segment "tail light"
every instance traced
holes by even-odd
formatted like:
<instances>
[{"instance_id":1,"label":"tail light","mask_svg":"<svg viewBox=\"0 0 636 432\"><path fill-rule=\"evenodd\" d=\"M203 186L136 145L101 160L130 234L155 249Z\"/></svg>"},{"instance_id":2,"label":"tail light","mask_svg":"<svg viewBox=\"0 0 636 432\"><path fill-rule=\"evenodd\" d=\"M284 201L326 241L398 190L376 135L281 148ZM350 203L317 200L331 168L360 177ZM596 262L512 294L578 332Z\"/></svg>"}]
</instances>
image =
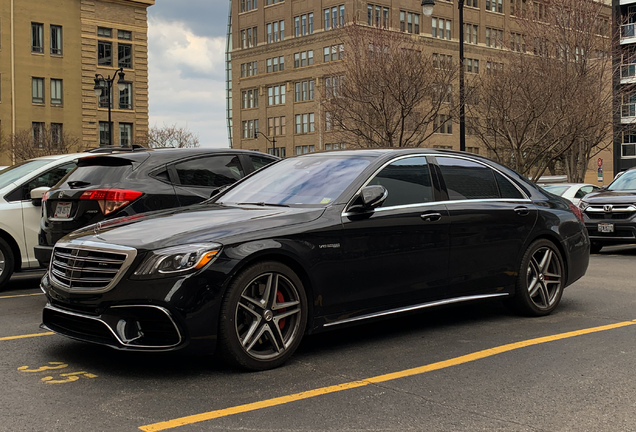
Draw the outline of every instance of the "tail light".
<instances>
[{"instance_id":1,"label":"tail light","mask_svg":"<svg viewBox=\"0 0 636 432\"><path fill-rule=\"evenodd\" d=\"M138 191L117 189L98 189L94 190L87 190L80 196L80 200L92 200L97 201L100 208L103 214L107 215L124 207L140 197L143 193Z\"/></svg>"},{"instance_id":2,"label":"tail light","mask_svg":"<svg viewBox=\"0 0 636 432\"><path fill-rule=\"evenodd\" d=\"M571 210L577 217L583 224L584 222L583 215L580 208L578 207L572 203L570 203L569 206Z\"/></svg>"}]
</instances>

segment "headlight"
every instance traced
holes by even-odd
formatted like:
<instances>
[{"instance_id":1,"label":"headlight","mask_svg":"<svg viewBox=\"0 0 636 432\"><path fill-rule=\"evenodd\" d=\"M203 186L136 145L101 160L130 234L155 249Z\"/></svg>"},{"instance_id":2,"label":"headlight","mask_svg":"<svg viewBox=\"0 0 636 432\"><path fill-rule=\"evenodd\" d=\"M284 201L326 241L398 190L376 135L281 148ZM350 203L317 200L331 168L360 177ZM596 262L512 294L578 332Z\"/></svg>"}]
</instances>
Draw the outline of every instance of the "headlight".
<instances>
[{"instance_id":1,"label":"headlight","mask_svg":"<svg viewBox=\"0 0 636 432\"><path fill-rule=\"evenodd\" d=\"M200 244L191 244L172 247L152 251L140 265L134 273L133 278L138 279L147 279L173 276L195 271L204 267L210 263L217 257L223 245L216 243L202 243Z\"/></svg>"},{"instance_id":2,"label":"headlight","mask_svg":"<svg viewBox=\"0 0 636 432\"><path fill-rule=\"evenodd\" d=\"M588 203L585 202L581 200L579 203L579 208L583 213L588 206Z\"/></svg>"}]
</instances>

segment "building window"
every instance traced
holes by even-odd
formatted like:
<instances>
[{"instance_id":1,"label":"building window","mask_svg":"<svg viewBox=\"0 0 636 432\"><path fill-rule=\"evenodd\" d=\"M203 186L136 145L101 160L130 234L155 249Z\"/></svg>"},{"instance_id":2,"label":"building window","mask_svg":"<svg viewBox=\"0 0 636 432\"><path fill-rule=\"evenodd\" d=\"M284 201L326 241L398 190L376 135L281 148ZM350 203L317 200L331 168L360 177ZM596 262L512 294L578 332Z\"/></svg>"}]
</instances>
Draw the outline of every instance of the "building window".
<instances>
[{"instance_id":1,"label":"building window","mask_svg":"<svg viewBox=\"0 0 636 432\"><path fill-rule=\"evenodd\" d=\"M333 76L325 78L325 93L327 98L335 97L339 96L340 92L340 88L344 80L344 75L340 76Z\"/></svg>"},{"instance_id":2,"label":"building window","mask_svg":"<svg viewBox=\"0 0 636 432\"><path fill-rule=\"evenodd\" d=\"M51 123L50 133L51 135L51 142L54 146L58 147L62 144L63 136L63 124L61 123Z\"/></svg>"},{"instance_id":3,"label":"building window","mask_svg":"<svg viewBox=\"0 0 636 432\"><path fill-rule=\"evenodd\" d=\"M324 29L327 30L334 29L339 27L343 27L345 22L345 5L340 5L329 8L323 9L324 17Z\"/></svg>"},{"instance_id":4,"label":"building window","mask_svg":"<svg viewBox=\"0 0 636 432\"><path fill-rule=\"evenodd\" d=\"M448 55L439 53L433 53L432 58L433 66L437 69L448 70L452 69L452 55Z\"/></svg>"},{"instance_id":5,"label":"building window","mask_svg":"<svg viewBox=\"0 0 636 432\"><path fill-rule=\"evenodd\" d=\"M285 96L286 88L284 84L280 85L272 86L267 88L268 94L268 106L276 105L280 105L285 103Z\"/></svg>"},{"instance_id":6,"label":"building window","mask_svg":"<svg viewBox=\"0 0 636 432\"><path fill-rule=\"evenodd\" d=\"M390 21L390 11L388 7L384 6L371 4L367 4L367 15L368 22L366 23L370 26L374 26L380 28L388 28Z\"/></svg>"},{"instance_id":7,"label":"building window","mask_svg":"<svg viewBox=\"0 0 636 432\"><path fill-rule=\"evenodd\" d=\"M445 39L451 40L451 20L447 19L432 17L432 36L436 38Z\"/></svg>"},{"instance_id":8,"label":"building window","mask_svg":"<svg viewBox=\"0 0 636 432\"><path fill-rule=\"evenodd\" d=\"M258 89L251 89L249 90L242 91L242 108L245 109L254 108L258 107Z\"/></svg>"},{"instance_id":9,"label":"building window","mask_svg":"<svg viewBox=\"0 0 636 432\"><path fill-rule=\"evenodd\" d=\"M400 11L400 31L415 34L420 34L420 14L404 11Z\"/></svg>"},{"instance_id":10,"label":"building window","mask_svg":"<svg viewBox=\"0 0 636 432\"><path fill-rule=\"evenodd\" d=\"M252 28L248 28L240 31L241 44L241 48L246 49L244 48L249 48L257 46L257 26Z\"/></svg>"},{"instance_id":11,"label":"building window","mask_svg":"<svg viewBox=\"0 0 636 432\"><path fill-rule=\"evenodd\" d=\"M267 37L267 44L272 43L284 40L284 21L282 20L271 23L266 24Z\"/></svg>"},{"instance_id":12,"label":"building window","mask_svg":"<svg viewBox=\"0 0 636 432\"><path fill-rule=\"evenodd\" d=\"M258 72L257 61L253 61L253 62L244 63L240 65L241 71L241 77L248 77L252 76L257 75Z\"/></svg>"},{"instance_id":13,"label":"building window","mask_svg":"<svg viewBox=\"0 0 636 432\"><path fill-rule=\"evenodd\" d=\"M98 65L107 66L112 66L112 43L107 41L98 41Z\"/></svg>"},{"instance_id":14,"label":"building window","mask_svg":"<svg viewBox=\"0 0 636 432\"><path fill-rule=\"evenodd\" d=\"M497 62L487 61L486 64L486 74L495 74L503 71L504 65L503 63Z\"/></svg>"},{"instance_id":15,"label":"building window","mask_svg":"<svg viewBox=\"0 0 636 432\"><path fill-rule=\"evenodd\" d=\"M503 48L503 30L496 29L486 27L486 45L490 47L497 48Z\"/></svg>"},{"instance_id":16,"label":"building window","mask_svg":"<svg viewBox=\"0 0 636 432\"><path fill-rule=\"evenodd\" d=\"M286 120L285 116L281 116L277 117L272 117L268 118L268 136L280 136L286 134Z\"/></svg>"},{"instance_id":17,"label":"building window","mask_svg":"<svg viewBox=\"0 0 636 432\"><path fill-rule=\"evenodd\" d=\"M123 147L130 147L132 143L132 123L119 123L119 145Z\"/></svg>"},{"instance_id":18,"label":"building window","mask_svg":"<svg viewBox=\"0 0 636 432\"><path fill-rule=\"evenodd\" d=\"M503 11L502 0L485 0L486 2L486 10L488 11L502 13Z\"/></svg>"},{"instance_id":19,"label":"building window","mask_svg":"<svg viewBox=\"0 0 636 432\"><path fill-rule=\"evenodd\" d=\"M283 2L285 0L266 0L266 5L272 5L274 4Z\"/></svg>"},{"instance_id":20,"label":"building window","mask_svg":"<svg viewBox=\"0 0 636 432\"><path fill-rule=\"evenodd\" d=\"M51 32L50 47L50 53L54 55L62 55L62 26L55 25L51 25L50 28Z\"/></svg>"},{"instance_id":21,"label":"building window","mask_svg":"<svg viewBox=\"0 0 636 432\"><path fill-rule=\"evenodd\" d=\"M38 148L42 148L44 145L44 129L45 125L44 122L32 122L32 135L33 143L34 147Z\"/></svg>"},{"instance_id":22,"label":"building window","mask_svg":"<svg viewBox=\"0 0 636 432\"><path fill-rule=\"evenodd\" d=\"M465 64L466 72L478 74L479 72L479 59L465 58Z\"/></svg>"},{"instance_id":23,"label":"building window","mask_svg":"<svg viewBox=\"0 0 636 432\"><path fill-rule=\"evenodd\" d=\"M99 97L98 107L101 108L108 108L109 104L109 100L110 101L110 105L111 109L113 107L112 92L112 87L110 90L110 98L109 95L109 91L106 84L104 82L104 86Z\"/></svg>"},{"instance_id":24,"label":"building window","mask_svg":"<svg viewBox=\"0 0 636 432\"><path fill-rule=\"evenodd\" d=\"M106 146L110 145L110 139L109 141L110 134L109 123L107 122L100 121L99 124L99 145L102 146Z\"/></svg>"},{"instance_id":25,"label":"building window","mask_svg":"<svg viewBox=\"0 0 636 432\"><path fill-rule=\"evenodd\" d=\"M472 44L478 44L478 25L470 24L465 24L464 27L464 42Z\"/></svg>"},{"instance_id":26,"label":"building window","mask_svg":"<svg viewBox=\"0 0 636 432\"><path fill-rule=\"evenodd\" d=\"M344 58L344 44L340 44L338 45L334 45L323 48L323 62L327 62L345 59Z\"/></svg>"},{"instance_id":27,"label":"building window","mask_svg":"<svg viewBox=\"0 0 636 432\"><path fill-rule=\"evenodd\" d=\"M313 34L314 20L313 13L309 13L294 17L294 34L296 37L308 35Z\"/></svg>"},{"instance_id":28,"label":"building window","mask_svg":"<svg viewBox=\"0 0 636 432\"><path fill-rule=\"evenodd\" d=\"M123 89L119 90L119 109L128 109L128 110L132 109L132 83L123 83Z\"/></svg>"},{"instance_id":29,"label":"building window","mask_svg":"<svg viewBox=\"0 0 636 432\"><path fill-rule=\"evenodd\" d=\"M284 56L279 56L281 57L276 57L267 59L266 62L266 67L267 73L282 71L284 70Z\"/></svg>"},{"instance_id":30,"label":"building window","mask_svg":"<svg viewBox=\"0 0 636 432\"><path fill-rule=\"evenodd\" d=\"M297 146L295 147L295 151L296 155L311 153L315 151L315 146L313 145L304 145L302 146Z\"/></svg>"},{"instance_id":31,"label":"building window","mask_svg":"<svg viewBox=\"0 0 636 432\"><path fill-rule=\"evenodd\" d=\"M112 29L110 28L101 27L97 27L97 35L101 37L105 37L110 38L112 37Z\"/></svg>"},{"instance_id":32,"label":"building window","mask_svg":"<svg viewBox=\"0 0 636 432\"><path fill-rule=\"evenodd\" d=\"M315 81L313 80L308 80L295 83L295 102L308 101L314 99L314 95Z\"/></svg>"},{"instance_id":33,"label":"building window","mask_svg":"<svg viewBox=\"0 0 636 432\"><path fill-rule=\"evenodd\" d=\"M313 50L308 50L310 51L305 51L297 53L294 54L294 68L309 66L309 65L313 65Z\"/></svg>"},{"instance_id":34,"label":"building window","mask_svg":"<svg viewBox=\"0 0 636 432\"><path fill-rule=\"evenodd\" d=\"M118 67L123 68L132 68L132 44L118 43Z\"/></svg>"},{"instance_id":35,"label":"building window","mask_svg":"<svg viewBox=\"0 0 636 432\"><path fill-rule=\"evenodd\" d=\"M257 9L257 0L240 0L240 12L246 12Z\"/></svg>"},{"instance_id":36,"label":"building window","mask_svg":"<svg viewBox=\"0 0 636 432\"><path fill-rule=\"evenodd\" d=\"M524 43L523 35L518 33L511 32L510 35L510 49L513 51L522 52L526 52L525 41Z\"/></svg>"},{"instance_id":37,"label":"building window","mask_svg":"<svg viewBox=\"0 0 636 432\"><path fill-rule=\"evenodd\" d=\"M249 138L254 139L255 135L258 131L258 119L254 119L256 120L247 120L242 122L242 137L245 138Z\"/></svg>"},{"instance_id":38,"label":"building window","mask_svg":"<svg viewBox=\"0 0 636 432\"><path fill-rule=\"evenodd\" d=\"M479 147L466 147L466 151L475 154L479 154Z\"/></svg>"},{"instance_id":39,"label":"building window","mask_svg":"<svg viewBox=\"0 0 636 432\"><path fill-rule=\"evenodd\" d=\"M303 114L297 114L295 117L295 134L305 134L309 133L314 132L315 128L314 127L314 113L307 113Z\"/></svg>"},{"instance_id":40,"label":"building window","mask_svg":"<svg viewBox=\"0 0 636 432\"><path fill-rule=\"evenodd\" d=\"M443 85L441 84L434 84L432 89L433 91L433 100L437 102L446 103L452 103L452 92L453 94L452 84Z\"/></svg>"},{"instance_id":41,"label":"building window","mask_svg":"<svg viewBox=\"0 0 636 432\"><path fill-rule=\"evenodd\" d=\"M122 30L118 30L117 35L118 33L118 39L125 40L132 40L132 32L130 31Z\"/></svg>"},{"instance_id":42,"label":"building window","mask_svg":"<svg viewBox=\"0 0 636 432\"><path fill-rule=\"evenodd\" d=\"M621 148L621 156L624 158L632 158L636 157L636 133L627 131L623 132L623 136Z\"/></svg>"},{"instance_id":43,"label":"building window","mask_svg":"<svg viewBox=\"0 0 636 432\"><path fill-rule=\"evenodd\" d=\"M51 105L63 105L63 90L62 79L50 79Z\"/></svg>"},{"instance_id":44,"label":"building window","mask_svg":"<svg viewBox=\"0 0 636 432\"><path fill-rule=\"evenodd\" d=\"M32 48L32 52L39 53L44 53L43 24L41 23L31 23L31 34Z\"/></svg>"},{"instance_id":45,"label":"building window","mask_svg":"<svg viewBox=\"0 0 636 432\"><path fill-rule=\"evenodd\" d=\"M434 125L435 129L435 133L446 134L452 134L452 122L449 115L442 114L438 114L435 118Z\"/></svg>"},{"instance_id":46,"label":"building window","mask_svg":"<svg viewBox=\"0 0 636 432\"><path fill-rule=\"evenodd\" d=\"M268 151L268 154L276 156L280 158L285 158L286 156L286 148L284 147L277 147L275 148L268 148L267 153Z\"/></svg>"},{"instance_id":47,"label":"building window","mask_svg":"<svg viewBox=\"0 0 636 432\"><path fill-rule=\"evenodd\" d=\"M332 150L342 150L346 149L346 144L344 143L332 143L330 144L325 144L325 150L331 151Z\"/></svg>"},{"instance_id":48,"label":"building window","mask_svg":"<svg viewBox=\"0 0 636 432\"><path fill-rule=\"evenodd\" d=\"M40 78L34 77L32 80L32 103L37 104L44 104L44 78Z\"/></svg>"},{"instance_id":49,"label":"building window","mask_svg":"<svg viewBox=\"0 0 636 432\"><path fill-rule=\"evenodd\" d=\"M478 0L466 0L465 5L465 6L478 8Z\"/></svg>"}]
</instances>

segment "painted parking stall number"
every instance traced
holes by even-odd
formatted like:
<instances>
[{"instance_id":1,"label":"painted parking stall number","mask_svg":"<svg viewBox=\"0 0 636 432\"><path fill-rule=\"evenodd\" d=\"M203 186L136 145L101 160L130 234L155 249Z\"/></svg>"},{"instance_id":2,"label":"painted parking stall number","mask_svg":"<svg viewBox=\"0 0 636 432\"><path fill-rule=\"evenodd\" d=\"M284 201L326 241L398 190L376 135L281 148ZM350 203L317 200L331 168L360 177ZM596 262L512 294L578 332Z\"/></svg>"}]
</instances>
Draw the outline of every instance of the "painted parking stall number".
<instances>
[{"instance_id":1,"label":"painted parking stall number","mask_svg":"<svg viewBox=\"0 0 636 432\"><path fill-rule=\"evenodd\" d=\"M82 378L90 379L98 377L97 375L84 371L60 373L58 375L54 376L49 375L41 378L41 381L48 384L58 384L74 382ZM18 368L18 371L22 373L32 374L45 372L48 373L52 373L49 371L62 371L68 368L68 364L61 362L48 362L48 365L35 368L31 368L28 366L22 366Z\"/></svg>"}]
</instances>

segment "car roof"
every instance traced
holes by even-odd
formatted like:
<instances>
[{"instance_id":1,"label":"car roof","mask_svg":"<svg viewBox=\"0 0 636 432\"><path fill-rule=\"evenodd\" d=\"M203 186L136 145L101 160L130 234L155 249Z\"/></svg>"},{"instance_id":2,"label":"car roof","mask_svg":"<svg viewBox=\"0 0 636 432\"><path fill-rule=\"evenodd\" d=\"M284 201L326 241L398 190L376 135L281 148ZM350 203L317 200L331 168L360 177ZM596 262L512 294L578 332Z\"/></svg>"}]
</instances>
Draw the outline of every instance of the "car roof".
<instances>
[{"instance_id":1,"label":"car roof","mask_svg":"<svg viewBox=\"0 0 636 432\"><path fill-rule=\"evenodd\" d=\"M280 159L275 156L264 153L251 150L246 150L227 148L170 148L152 149L152 151L127 152L117 153L94 153L90 156L97 158L121 158L132 161L141 161L150 158L161 161L170 161L179 158L198 155L219 154L251 154L266 157L275 160Z\"/></svg>"}]
</instances>

